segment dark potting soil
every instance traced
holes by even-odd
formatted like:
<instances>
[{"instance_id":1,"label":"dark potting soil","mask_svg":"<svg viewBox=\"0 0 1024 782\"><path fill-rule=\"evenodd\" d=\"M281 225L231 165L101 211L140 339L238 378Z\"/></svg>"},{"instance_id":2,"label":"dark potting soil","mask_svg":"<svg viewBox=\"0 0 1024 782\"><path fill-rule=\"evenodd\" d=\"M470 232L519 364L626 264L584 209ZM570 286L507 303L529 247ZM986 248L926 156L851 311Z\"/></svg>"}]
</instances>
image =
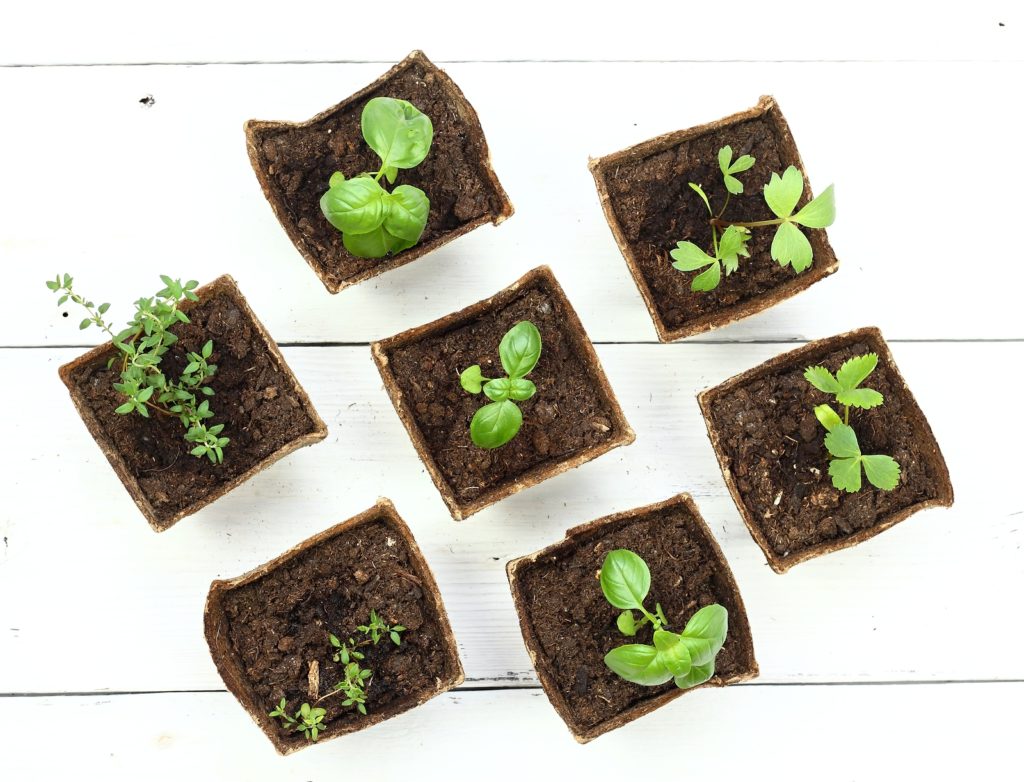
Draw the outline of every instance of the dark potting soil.
<instances>
[{"instance_id":1,"label":"dark potting soil","mask_svg":"<svg viewBox=\"0 0 1024 782\"><path fill-rule=\"evenodd\" d=\"M620 436L612 404L603 391L595 370L580 352L565 322L564 302L540 281L536 286L520 290L514 299L466 324L388 351L388 357L397 383L437 465L459 501L469 501L490 490L507 483L539 465L559 463L578 452ZM500 448L488 450L474 446L470 437L469 423L478 409L490 401L481 394L472 395L462 389L458 375L470 365L479 364L485 378L504 376L497 349L504 334L519 321L530 320L542 334L542 351L538 364L528 377L538 387L535 396L519 404L524 422L516 437Z\"/></svg>"},{"instance_id":2,"label":"dark potting soil","mask_svg":"<svg viewBox=\"0 0 1024 782\"><path fill-rule=\"evenodd\" d=\"M228 637L257 705L264 704L268 713L285 697L291 715L305 702L325 708L326 736L334 729L367 719L351 707L342 707L343 693L331 694L334 684L344 679L343 664L333 662L329 632L341 639L365 640L356 627L367 624L374 609L387 624L406 626L397 647L385 636L376 644L362 645L362 667L374 671L368 687L366 707L369 714L396 713L416 703L419 695L434 688L436 679L446 680L454 674L432 598L426 593L401 533L384 520L368 522L330 538L258 579L229 590L223 597ZM319 663L319 695L310 696L309 671L311 661ZM281 738L293 744L307 743L302 733L293 733L276 720Z\"/></svg>"},{"instance_id":3,"label":"dark potting soil","mask_svg":"<svg viewBox=\"0 0 1024 782\"><path fill-rule=\"evenodd\" d=\"M124 400L111 386L120 380L118 363L108 370L105 365L114 350L74 373L73 380L78 395L93 412L114 449L121 454L131 475L135 477L159 519L168 519L190 504L209 495L286 444L313 431L317 426L294 393L291 378L267 349L266 342L247 312L227 292L217 291L187 309L192 323L176 325L172 330L179 338L160 363L166 375L177 378L187 363L186 353L200 350L208 339L215 341L211 361L218 369L208 383L216 392L209 400L215 415L207 424L224 423L222 435L230 438L221 466L188 453L193 445L184 440L185 429L179 420L151 410L150 418L113 412Z\"/></svg>"},{"instance_id":4,"label":"dark potting soil","mask_svg":"<svg viewBox=\"0 0 1024 782\"><path fill-rule=\"evenodd\" d=\"M480 135L471 131L459 106L442 85L436 72L421 62L413 62L372 92L310 125L266 130L259 151L275 192L315 258L322 275L335 284L368 270L385 260L356 258L344 250L342 235L324 218L319 203L331 175L339 170L349 177L378 170L381 161L362 137L360 120L363 107L372 98L382 96L407 100L432 120L434 133L431 149L425 160L413 169L400 171L393 186L384 182L386 190L405 183L423 189L430 201L430 212L419 245L424 245L483 216L500 214L503 200L486 171L487 155Z\"/></svg>"},{"instance_id":5,"label":"dark potting soil","mask_svg":"<svg viewBox=\"0 0 1024 782\"><path fill-rule=\"evenodd\" d=\"M861 491L849 493L835 489L828 474L829 455L824 445L825 431L813 414L813 407L828 402L841 414L842 408L828 395L813 388L802 376L806 367L821 364L834 373L847 359L875 351L867 342L859 342L837 349L824 349L820 356L804 357L793 364L714 399L711 413L713 426L720 436L720 445L731 460L732 470L740 495L774 552L782 557L824 542L839 540L880 523L889 516L919 502L939 497L943 479L936 473L933 461L926 455L927 441L915 429L916 405L902 389L883 355L863 386L878 390L884 396L884 404L870 410L850 409L850 425L855 429L862 453L891 455L901 466L901 480L893 491L876 490L863 476Z\"/></svg>"},{"instance_id":6,"label":"dark potting soil","mask_svg":"<svg viewBox=\"0 0 1024 782\"><path fill-rule=\"evenodd\" d=\"M755 666L749 627L744 613L737 609L735 593L718 569L717 558L703 531L685 507L675 505L594 529L566 541L553 552L520 569L520 591L528 620L540 643L538 665L546 666L567 704L577 728L590 728L631 707L675 689L674 683L648 688L619 679L602 660L610 649L626 643L653 643L650 625L640 630L634 639L625 638L617 629L616 619L620 611L606 601L597 578L605 556L612 550L622 547L637 552L647 563L651 572L651 588L646 605L661 604L672 629L678 633L693 614L703 606L718 602L729 611L729 629L724 646L716 659L716 679L723 679L751 671Z\"/></svg>"},{"instance_id":7,"label":"dark potting soil","mask_svg":"<svg viewBox=\"0 0 1024 782\"><path fill-rule=\"evenodd\" d=\"M681 272L672 267L669 253L679 241L690 241L710 251L712 237L707 208L688 183L695 182L703 188L717 214L727 197L717 159L719 149L730 144L735 158L748 153L757 159L753 168L737 176L744 183L745 193L730 198L724 219L747 222L774 218L761 193L772 172L781 172L798 162L795 150L787 152L778 128L769 116L761 116L709 132L638 160L623 160L604 169L611 205L637 265L650 290L657 312L668 329L678 329L701 317L761 297L798 277L791 267L784 268L771 259L770 250L775 228L753 229L748 246L750 258L741 258L738 271L722 279L720 285L711 292L693 292L690 286L697 273ZM814 266L801 274L810 274L818 264L828 264L821 231L806 231L814 250ZM800 202L801 206L808 200L805 193Z\"/></svg>"}]
</instances>

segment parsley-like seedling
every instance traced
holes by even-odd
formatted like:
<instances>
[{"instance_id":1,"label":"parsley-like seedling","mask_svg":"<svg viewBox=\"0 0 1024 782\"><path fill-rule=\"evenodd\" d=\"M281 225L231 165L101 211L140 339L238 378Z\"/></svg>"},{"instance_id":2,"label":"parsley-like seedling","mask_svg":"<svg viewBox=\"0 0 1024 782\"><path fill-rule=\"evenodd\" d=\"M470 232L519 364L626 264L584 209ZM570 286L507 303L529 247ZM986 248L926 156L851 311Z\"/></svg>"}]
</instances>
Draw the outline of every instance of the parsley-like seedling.
<instances>
[{"instance_id":1,"label":"parsley-like seedling","mask_svg":"<svg viewBox=\"0 0 1024 782\"><path fill-rule=\"evenodd\" d=\"M849 425L850 408L870 409L882 405L885 398L876 390L859 386L877 367L878 357L874 352L846 360L835 375L822 365L806 368L804 378L815 388L825 393L834 395L836 402L843 406L842 419L828 403L814 407L814 414L827 431L823 442L831 457L828 470L835 488L851 493L859 491L862 486L861 469L873 486L883 490L893 490L900 480L900 464L888 455L865 455L861 451L855 430Z\"/></svg>"},{"instance_id":2,"label":"parsley-like seedling","mask_svg":"<svg viewBox=\"0 0 1024 782\"><path fill-rule=\"evenodd\" d=\"M212 397L215 392L206 382L216 373L217 365L209 362L215 348L212 340L205 343L199 352L187 352L187 363L177 380L165 375L160 362L178 338L171 330L174 325L190 323L188 316L178 308L183 301L197 301L197 281L182 282L161 274L165 287L153 297L140 299L135 303L136 313L126 328L115 334L103 317L110 305L106 302L97 306L75 292L71 275L63 274L45 283L50 290L59 293L58 307L70 300L84 308L89 315L79 323L82 330L95 326L107 332L119 353L108 361L108 369L118 362L121 380L112 387L127 400L115 409L116 414L126 415L136 413L148 419L151 410L180 420L186 431L184 439L193 445L190 452L195 457L206 456L214 464L223 463L223 450L230 438L221 435L224 424L207 426L207 420L214 416L207 398L199 401L198 397Z\"/></svg>"},{"instance_id":3,"label":"parsley-like seedling","mask_svg":"<svg viewBox=\"0 0 1024 782\"><path fill-rule=\"evenodd\" d=\"M710 254L692 241L680 241L670 253L674 268L686 272L704 270L692 280L691 290L708 291L717 287L721 280L723 267L727 277L739 268L739 259L750 255L746 245L751 235L751 229L776 226L776 232L771 247L771 258L784 267L791 265L796 273L803 272L812 265L813 252L810 242L798 226L811 229L830 227L835 218L834 189L832 185L794 214L794 210L804 190L803 176L795 166L790 166L780 175L774 172L763 190L765 200L776 219L744 222L728 220L724 216L732 196L744 194L744 185L736 175L752 168L756 161L751 155L743 155L734 161L732 146L725 146L719 151L718 162L727 194L721 209L716 214L707 195L700 185L690 182L689 186L703 201L710 217L711 237Z\"/></svg>"},{"instance_id":4,"label":"parsley-like seedling","mask_svg":"<svg viewBox=\"0 0 1024 782\"><path fill-rule=\"evenodd\" d=\"M329 222L343 234L343 244L349 253L360 258L378 258L410 248L418 242L426 225L430 202L425 193L414 186L403 184L388 192L379 183L383 176L393 185L400 169L410 169L420 164L429 152L433 135L432 121L408 101L386 97L376 97L367 102L362 111L361 122L363 138L382 160L378 171L346 179L344 172L335 172L329 179L329 189L320 199L321 210Z\"/></svg>"},{"instance_id":5,"label":"parsley-like seedling","mask_svg":"<svg viewBox=\"0 0 1024 782\"><path fill-rule=\"evenodd\" d=\"M651 587L651 575L647 564L639 555L627 549L618 549L607 553L600 572L600 584L605 597L612 606L623 609L617 619L617 627L625 636L634 637L638 630L649 623L653 628L653 644L626 644L615 648L606 654L604 661L611 670L625 680L646 686L660 685L672 679L681 690L707 682L715 673L714 661L725 641L728 625L728 611L720 604L711 604L696 611L679 634L667 630L668 622L659 603L652 614L643 605ZM638 619L632 611L641 613Z\"/></svg>"},{"instance_id":6,"label":"parsley-like seedling","mask_svg":"<svg viewBox=\"0 0 1024 782\"><path fill-rule=\"evenodd\" d=\"M539 360L542 348L540 331L529 321L521 321L513 326L503 337L499 345L499 357L507 376L493 379L484 377L479 365L472 365L461 373L460 382L463 389L472 394L484 393L492 402L478 409L471 420L470 431L472 442L479 447L487 449L498 448L514 438L522 426L522 413L515 402L530 399L536 392L536 385L525 377L535 368Z\"/></svg>"},{"instance_id":7,"label":"parsley-like seedling","mask_svg":"<svg viewBox=\"0 0 1024 782\"><path fill-rule=\"evenodd\" d=\"M286 698L282 698L276 708L267 715L271 717L279 717L282 723L294 732L302 732L308 740L315 742L324 727L323 721L327 710L317 707L312 707L307 703L303 703L293 716L288 714L286 710L287 706Z\"/></svg>"}]
</instances>

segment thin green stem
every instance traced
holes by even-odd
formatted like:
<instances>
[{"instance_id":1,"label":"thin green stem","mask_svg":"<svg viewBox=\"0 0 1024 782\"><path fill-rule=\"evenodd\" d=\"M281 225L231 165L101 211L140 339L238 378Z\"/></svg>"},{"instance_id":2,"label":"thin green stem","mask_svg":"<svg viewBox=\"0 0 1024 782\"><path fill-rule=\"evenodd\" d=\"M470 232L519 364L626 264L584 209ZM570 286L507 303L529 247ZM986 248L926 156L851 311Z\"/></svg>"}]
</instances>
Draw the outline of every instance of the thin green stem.
<instances>
[{"instance_id":1,"label":"thin green stem","mask_svg":"<svg viewBox=\"0 0 1024 782\"><path fill-rule=\"evenodd\" d=\"M731 198L732 193L727 191L727 195L724 203L721 210L719 211L718 215L713 215L713 220L720 220L725 211Z\"/></svg>"},{"instance_id":2,"label":"thin green stem","mask_svg":"<svg viewBox=\"0 0 1024 782\"><path fill-rule=\"evenodd\" d=\"M711 226L723 228L731 226L750 228L763 227L780 225L786 221L780 218L770 220L752 221L747 222L723 220L717 217L711 220Z\"/></svg>"},{"instance_id":3,"label":"thin green stem","mask_svg":"<svg viewBox=\"0 0 1024 782\"><path fill-rule=\"evenodd\" d=\"M849 425L849 414L850 410L849 406L844 405L844 424Z\"/></svg>"}]
</instances>

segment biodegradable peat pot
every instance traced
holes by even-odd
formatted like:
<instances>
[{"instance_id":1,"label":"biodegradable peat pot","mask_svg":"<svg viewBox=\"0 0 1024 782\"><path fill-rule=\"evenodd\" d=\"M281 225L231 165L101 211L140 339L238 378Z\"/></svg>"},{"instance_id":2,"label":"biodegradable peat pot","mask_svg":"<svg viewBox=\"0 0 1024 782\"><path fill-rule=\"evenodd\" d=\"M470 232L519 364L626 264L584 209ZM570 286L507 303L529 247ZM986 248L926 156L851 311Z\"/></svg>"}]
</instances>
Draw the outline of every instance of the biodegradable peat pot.
<instances>
[{"instance_id":1,"label":"biodegradable peat pot","mask_svg":"<svg viewBox=\"0 0 1024 782\"><path fill-rule=\"evenodd\" d=\"M290 732L268 714L284 696L291 715L306 701L328 710L319 742L365 729L413 708L461 684L465 678L449 622L435 579L411 532L388 499L380 499L374 507L311 538L243 576L212 582L204 612L205 635L217 668L227 686L281 754L289 754L311 744L301 733ZM329 632L343 639L357 634L357 626L366 623L373 609L388 623L406 626L397 647L385 637L378 645L364 645L362 666L374 671L367 689L366 715L359 714L354 707L341 707L342 693L332 694L333 684L343 678L343 664L333 662Z\"/></svg>"},{"instance_id":2,"label":"biodegradable peat pot","mask_svg":"<svg viewBox=\"0 0 1024 782\"><path fill-rule=\"evenodd\" d=\"M211 360L218 368L209 385L217 392L210 399L215 416L210 422L225 424L223 435L230 438L221 466L189 454L192 445L184 440L185 429L178 419L154 414L150 418L113 412L125 400L111 386L120 379L117 365L107 370L107 360L120 353L108 341L60 368L59 372L82 419L128 491L154 530L162 532L185 516L193 514L296 449L324 439L328 430L271 338L230 276L225 275L196 290L200 300L180 305L193 322L171 328L180 339L164 357L162 363L175 378L185 366L185 352L198 351L209 338L215 342Z\"/></svg>"},{"instance_id":3,"label":"biodegradable peat pot","mask_svg":"<svg viewBox=\"0 0 1024 782\"><path fill-rule=\"evenodd\" d=\"M717 161L718 150L730 144L736 157L747 153L756 157L755 167L739 176L746 186L744 195L730 199L728 219L748 221L774 218L760 193L771 174L794 164L804 176L805 188L797 208L812 200L810 184L788 126L773 98L763 96L756 107L711 123L659 136L631 148L589 161L608 224L650 312L661 342L669 342L717 328L761 311L801 291L836 271L839 264L823 230L806 230L814 255L813 266L799 274L771 260L770 249L775 229L755 229L748 244L750 257L742 260L739 271L723 278L719 286L710 292L691 291L693 275L675 270L668 252L680 241L692 241L700 246L711 246L711 231L705 205L687 183L700 183L714 205L722 206L727 195Z\"/></svg>"},{"instance_id":4,"label":"biodegradable peat pot","mask_svg":"<svg viewBox=\"0 0 1024 782\"><path fill-rule=\"evenodd\" d=\"M513 207L492 168L487 144L476 112L455 83L420 51L415 51L372 84L333 107L302 123L249 120L245 128L249 157L260 184L277 217L294 244L331 293L410 262L485 223L499 224L513 214ZM400 171L396 184L410 184L423 190L431 201L428 220L418 245L382 259L358 258L348 253L342 244L342 234L325 219L319 203L333 172L340 171L349 177L379 168L380 160L363 139L360 122L362 109L371 98L384 96L408 100L431 119L434 131L432 146L425 160L413 169Z\"/></svg>"},{"instance_id":5,"label":"biodegradable peat pot","mask_svg":"<svg viewBox=\"0 0 1024 782\"><path fill-rule=\"evenodd\" d=\"M731 570L691 497L683 493L665 501L608 516L569 530L563 540L533 554L508 562L507 573L526 646L547 696L578 742L584 743L656 709L682 695L702 687L718 687L755 678L759 673L744 605ZM620 548L632 549L648 563L652 578L649 604L661 603L672 626L681 629L690 616L703 606L716 602L727 608L729 626L725 644L716 659L716 675L706 683L685 691L671 683L650 688L619 679L604 663L604 655L614 647L630 642L615 626L620 610L608 604L597 578L607 552ZM651 644L651 629L641 629L633 642Z\"/></svg>"},{"instance_id":6,"label":"biodegradable peat pot","mask_svg":"<svg viewBox=\"0 0 1024 782\"><path fill-rule=\"evenodd\" d=\"M933 434L877 328L869 327L813 342L772 359L697 395L708 433L730 493L754 539L763 550L772 569L780 574L802 561L865 541L923 508L952 505L953 491L945 462ZM901 480L893 491L878 490L864 479L861 491L849 493L835 489L828 474L829 455L824 446L824 430L813 414L813 407L834 400L811 386L802 375L808 366L823 365L834 373L847 359L870 352L878 354L878 366L863 384L882 393L885 403L870 410L852 409L850 422L856 431L862 452L888 454L901 464Z\"/></svg>"},{"instance_id":7,"label":"biodegradable peat pot","mask_svg":"<svg viewBox=\"0 0 1024 782\"><path fill-rule=\"evenodd\" d=\"M576 314L549 267L540 266L494 296L433 322L370 345L387 391L420 456L455 519L462 519L513 493L582 464L635 439L601 367L600 361ZM460 371L479 363L485 376L495 377L502 372L497 349L504 334L522 319L532 321L542 335L542 354L530 377L538 389L531 399L518 403L523 414L523 429L508 443L491 451L474 446L470 436L470 420L487 399L462 390L459 379Z\"/></svg>"}]
</instances>

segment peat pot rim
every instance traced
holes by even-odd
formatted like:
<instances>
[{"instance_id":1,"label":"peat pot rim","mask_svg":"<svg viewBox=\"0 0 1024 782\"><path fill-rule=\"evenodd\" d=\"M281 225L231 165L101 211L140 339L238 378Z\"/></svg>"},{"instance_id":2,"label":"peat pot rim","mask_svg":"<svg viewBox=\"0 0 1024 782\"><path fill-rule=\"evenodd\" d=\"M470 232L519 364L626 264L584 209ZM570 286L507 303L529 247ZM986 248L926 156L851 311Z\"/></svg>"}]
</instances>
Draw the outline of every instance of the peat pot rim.
<instances>
[{"instance_id":1,"label":"peat pot rim","mask_svg":"<svg viewBox=\"0 0 1024 782\"><path fill-rule=\"evenodd\" d=\"M250 163L266 198L280 224L295 247L331 294L407 264L488 222L496 226L512 216L515 210L493 168L490 150L477 113L462 91L446 72L438 67L420 50L415 50L374 81L336 104L303 121L263 120L249 119L243 125ZM339 281L331 280L320 268L318 259L289 215L286 206L278 196L261 157L260 146L263 132L310 127L352 104L357 103L398 74L416 64L422 65L437 77L438 83L465 126L467 133L479 146L483 174L499 199L500 207L496 212L488 212L425 244L418 244L395 255L387 256L366 270Z\"/></svg>"},{"instance_id":2,"label":"peat pot rim","mask_svg":"<svg viewBox=\"0 0 1024 782\"><path fill-rule=\"evenodd\" d=\"M653 293L630 249L629 243L612 207L605 171L611 165L642 159L689 140L753 119L766 116L771 119L780 135L780 146L784 148L804 177L804 196L809 200L813 198L810 181L789 127L774 98L767 94L761 97L755 106L720 119L685 129L665 133L622 150L589 160L588 166L593 176L607 223L653 321L659 341L668 343L726 326L766 310L806 289L837 271L839 262L829 242L826 231L821 229L821 242L825 251L825 257L816 257L813 265L804 272L794 275L791 279L761 295L736 305L712 312L681 326L671 327L666 324L658 310Z\"/></svg>"},{"instance_id":3,"label":"peat pot rim","mask_svg":"<svg viewBox=\"0 0 1024 782\"><path fill-rule=\"evenodd\" d=\"M801 347L779 354L760 364L698 393L697 398L712 447L732 499L752 537L765 554L768 564L775 573L782 574L801 562L856 545L877 535L921 510L933 507L951 507L955 498L946 463L930 425L900 371L880 329L874 326L867 326L809 342ZM938 495L934 498L923 500L891 514L875 524L839 540L826 541L785 556L776 554L759 528L753 514L744 502L732 473L730 459L722 447L720 438L712 423L711 413L718 398L738 387L814 357L824 352L831 352L857 342L866 342L891 372L899 392L909 404L910 415L917 439L926 447L925 457L929 460L938 478Z\"/></svg>"},{"instance_id":4,"label":"peat pot rim","mask_svg":"<svg viewBox=\"0 0 1024 782\"><path fill-rule=\"evenodd\" d=\"M227 688L271 742L278 754L287 755L309 747L311 743L291 744L280 737L276 725L252 695L228 640L222 633L228 623L223 613L222 598L231 590L258 580L294 559L305 554L326 541L364 525L383 520L401 536L422 584L425 602L435 610L443 648L454 673L446 679L435 679L434 687L425 691L412 702L394 713L372 712L355 727L326 735L319 743L355 733L400 715L462 684L465 677L456 642L442 597L431 569L407 523L401 517L390 499L381 497L369 508L352 517L310 537L270 560L239 576L227 579L216 579L211 583L204 607L204 632L212 659Z\"/></svg>"},{"instance_id":5,"label":"peat pot rim","mask_svg":"<svg viewBox=\"0 0 1024 782\"><path fill-rule=\"evenodd\" d=\"M492 296L426 324L412 328L388 338L372 342L370 348L387 392L420 458L454 519L460 521L509 496L590 461L618 447L631 444L635 439L635 433L627 421L594 348L575 310L549 266L541 265L531 270L510 285ZM390 368L389 351L462 326L511 301L520 291L535 285L543 285L566 306L562 326L586 364L593 372L595 381L608 401L614 425L619 433L616 437L580 450L562 461L537 465L513 479L482 493L472 500L463 502L458 500L453 489L438 467L430 451L425 437L405 403L404 396Z\"/></svg>"},{"instance_id":6,"label":"peat pot rim","mask_svg":"<svg viewBox=\"0 0 1024 782\"><path fill-rule=\"evenodd\" d=\"M572 543L575 539L598 529L615 524L626 519L643 517L674 506L682 507L690 514L696 527L707 541L717 565L716 572L735 599L736 608L741 615L749 633L749 618L738 586L728 561L690 494L683 492L661 501L615 513L569 528L563 538L533 553L512 559L505 566L526 649L547 697L578 743L584 744L623 725L638 719L683 695L707 687L721 687L751 680L758 677L760 673L754 650L752 635L749 646L750 670L723 679L717 675L707 682L685 690L675 688L653 698L636 704L589 728L576 725L568 705L558 688L554 677L544 664L539 664L540 658L536 651L540 643L529 622L518 580L520 570Z\"/></svg>"},{"instance_id":7,"label":"peat pot rim","mask_svg":"<svg viewBox=\"0 0 1024 782\"><path fill-rule=\"evenodd\" d=\"M194 290L200 300L183 302L179 308L186 313L215 295L224 294L240 307L253 324L266 349L291 387L304 412L314 422L313 430L284 444L237 476L165 519L161 519L153 505L142 491L139 481L131 473L120 451L114 448L95 414L79 397L73 377L77 372L115 349L111 340L99 345L60 367L58 373L68 390L74 404L87 428L122 483L154 531L163 532L185 517L193 514L222 497L277 461L302 447L323 440L327 434L327 426L317 412L304 389L283 357L278 346L254 312L232 276L225 274Z\"/></svg>"}]
</instances>

